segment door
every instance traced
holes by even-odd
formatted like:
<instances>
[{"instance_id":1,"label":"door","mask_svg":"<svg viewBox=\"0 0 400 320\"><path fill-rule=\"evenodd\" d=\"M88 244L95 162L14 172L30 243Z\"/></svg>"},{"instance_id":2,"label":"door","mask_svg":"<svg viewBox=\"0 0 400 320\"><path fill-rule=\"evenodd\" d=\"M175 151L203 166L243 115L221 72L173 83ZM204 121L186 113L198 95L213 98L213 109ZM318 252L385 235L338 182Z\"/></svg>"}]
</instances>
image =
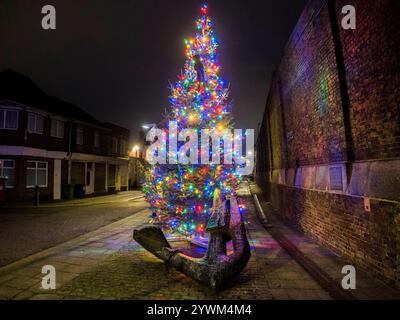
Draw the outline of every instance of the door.
<instances>
[{"instance_id":1,"label":"door","mask_svg":"<svg viewBox=\"0 0 400 320\"><path fill-rule=\"evenodd\" d=\"M85 185L86 180L85 173L85 163L75 162L73 162L71 166L71 184L74 185Z\"/></svg>"},{"instance_id":2,"label":"door","mask_svg":"<svg viewBox=\"0 0 400 320\"><path fill-rule=\"evenodd\" d=\"M109 190L111 187L111 191L114 191L116 187L116 165L111 165L110 163L108 170L108 184Z\"/></svg>"},{"instance_id":3,"label":"door","mask_svg":"<svg viewBox=\"0 0 400 320\"><path fill-rule=\"evenodd\" d=\"M61 198L61 160L54 159L54 175L53 194L53 199L56 200L60 200Z\"/></svg>"},{"instance_id":4,"label":"door","mask_svg":"<svg viewBox=\"0 0 400 320\"><path fill-rule=\"evenodd\" d=\"M95 168L94 164L89 162L89 163L86 164L86 195L92 195L94 192L94 172Z\"/></svg>"},{"instance_id":5,"label":"door","mask_svg":"<svg viewBox=\"0 0 400 320\"><path fill-rule=\"evenodd\" d=\"M106 192L106 186L105 188L106 180L106 165L101 163L96 163L94 172L95 172L94 190L96 194L102 194Z\"/></svg>"}]
</instances>

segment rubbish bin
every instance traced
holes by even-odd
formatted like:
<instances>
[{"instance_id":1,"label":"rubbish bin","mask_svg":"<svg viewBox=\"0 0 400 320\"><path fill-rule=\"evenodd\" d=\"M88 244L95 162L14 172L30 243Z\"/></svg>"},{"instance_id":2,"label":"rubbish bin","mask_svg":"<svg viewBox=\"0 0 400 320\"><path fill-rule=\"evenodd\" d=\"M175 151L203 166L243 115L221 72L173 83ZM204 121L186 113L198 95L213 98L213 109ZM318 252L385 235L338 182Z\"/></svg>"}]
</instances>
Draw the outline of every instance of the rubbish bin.
<instances>
[{"instance_id":1,"label":"rubbish bin","mask_svg":"<svg viewBox=\"0 0 400 320\"><path fill-rule=\"evenodd\" d=\"M79 185L75 185L75 198L81 199L85 197L86 186L84 185L83 185L77 184Z\"/></svg>"},{"instance_id":2,"label":"rubbish bin","mask_svg":"<svg viewBox=\"0 0 400 320\"><path fill-rule=\"evenodd\" d=\"M4 178L0 178L0 203L4 203L6 200L6 180L8 179Z\"/></svg>"},{"instance_id":3,"label":"rubbish bin","mask_svg":"<svg viewBox=\"0 0 400 320\"><path fill-rule=\"evenodd\" d=\"M68 200L72 200L74 197L74 192L75 188L74 185L68 184L69 185L64 185L63 190L63 199Z\"/></svg>"}]
</instances>

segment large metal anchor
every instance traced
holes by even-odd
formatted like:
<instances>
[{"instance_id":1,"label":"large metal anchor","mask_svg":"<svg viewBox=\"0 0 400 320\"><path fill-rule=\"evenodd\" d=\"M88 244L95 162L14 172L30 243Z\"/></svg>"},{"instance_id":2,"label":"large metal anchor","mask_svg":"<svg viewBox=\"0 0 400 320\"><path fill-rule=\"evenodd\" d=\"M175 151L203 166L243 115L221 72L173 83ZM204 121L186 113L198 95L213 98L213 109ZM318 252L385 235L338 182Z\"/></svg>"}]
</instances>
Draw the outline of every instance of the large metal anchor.
<instances>
[{"instance_id":1,"label":"large metal anchor","mask_svg":"<svg viewBox=\"0 0 400 320\"><path fill-rule=\"evenodd\" d=\"M217 201L214 197L214 206L213 213L207 225L206 231L209 233L208 250L203 258L195 258L185 255L179 250L173 250L162 232L161 228L152 225L144 226L134 231L133 237L141 246L166 263L168 267L172 267L183 273L191 278L209 286L216 291L220 291L227 286L238 276L248 263L251 253L244 223L240 214L236 198L232 197L223 203ZM233 253L227 254L227 243L232 240L233 248ZM215 195L219 195L218 191Z\"/></svg>"}]
</instances>

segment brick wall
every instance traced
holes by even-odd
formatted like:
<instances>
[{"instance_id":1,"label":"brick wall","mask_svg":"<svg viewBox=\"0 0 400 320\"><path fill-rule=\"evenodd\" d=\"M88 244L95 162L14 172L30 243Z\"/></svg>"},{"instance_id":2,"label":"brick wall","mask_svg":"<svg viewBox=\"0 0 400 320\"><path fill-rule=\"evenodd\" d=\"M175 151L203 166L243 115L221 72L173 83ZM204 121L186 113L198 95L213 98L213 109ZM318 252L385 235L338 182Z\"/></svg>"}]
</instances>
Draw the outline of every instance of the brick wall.
<instances>
[{"instance_id":1,"label":"brick wall","mask_svg":"<svg viewBox=\"0 0 400 320\"><path fill-rule=\"evenodd\" d=\"M299 22L286 48L286 53L283 57L276 76L276 81L279 87L276 94L280 96L286 126L288 163L290 167L336 161L345 159L345 146L342 122L343 123L340 99L339 85L336 67L335 55L329 21L327 6L325 1L314 1L310 11ZM310 13L314 17L310 20L306 19ZM312 143L304 143L304 141L312 141Z\"/></svg>"},{"instance_id":2,"label":"brick wall","mask_svg":"<svg viewBox=\"0 0 400 320\"><path fill-rule=\"evenodd\" d=\"M351 118L356 160L381 159L400 156L400 50L400 1L394 0L359 1L336 0L337 16L340 17L340 9L345 5L354 5L357 10L357 29L348 31L340 29L340 38L343 49L347 83L349 93Z\"/></svg>"},{"instance_id":3,"label":"brick wall","mask_svg":"<svg viewBox=\"0 0 400 320\"><path fill-rule=\"evenodd\" d=\"M400 63L400 2L388 0L311 0L306 7L288 42L273 78L258 144L258 159L257 168L267 168L264 172L258 171L257 179L267 186L269 200L283 219L344 256L356 265L369 271L392 285L400 287ZM357 30L344 30L341 26L342 15L341 10L344 5L356 6ZM342 170L342 188L332 189L332 165ZM371 201L371 210L366 210L365 204L367 200Z\"/></svg>"},{"instance_id":4,"label":"brick wall","mask_svg":"<svg viewBox=\"0 0 400 320\"><path fill-rule=\"evenodd\" d=\"M371 199L371 213L365 212L363 198L301 189L276 184L273 189L273 204L278 207L282 219L289 224L299 227L309 235L333 250L344 256L351 262L373 274L380 279L394 285L399 285L398 269L400 254L400 203L384 201L376 199Z\"/></svg>"}]
</instances>

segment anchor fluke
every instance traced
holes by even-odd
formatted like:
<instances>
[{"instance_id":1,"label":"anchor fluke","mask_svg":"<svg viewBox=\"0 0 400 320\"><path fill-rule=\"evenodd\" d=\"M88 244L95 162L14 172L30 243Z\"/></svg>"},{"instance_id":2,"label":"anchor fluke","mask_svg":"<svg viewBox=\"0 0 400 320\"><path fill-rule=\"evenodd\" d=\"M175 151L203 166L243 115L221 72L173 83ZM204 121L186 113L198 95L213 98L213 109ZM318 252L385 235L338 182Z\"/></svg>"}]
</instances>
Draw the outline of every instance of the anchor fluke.
<instances>
[{"instance_id":1,"label":"anchor fluke","mask_svg":"<svg viewBox=\"0 0 400 320\"><path fill-rule=\"evenodd\" d=\"M133 238L145 249L161 259L163 259L165 250L163 249L171 249L171 247L162 231L159 227L152 225L146 225L134 230Z\"/></svg>"}]
</instances>

